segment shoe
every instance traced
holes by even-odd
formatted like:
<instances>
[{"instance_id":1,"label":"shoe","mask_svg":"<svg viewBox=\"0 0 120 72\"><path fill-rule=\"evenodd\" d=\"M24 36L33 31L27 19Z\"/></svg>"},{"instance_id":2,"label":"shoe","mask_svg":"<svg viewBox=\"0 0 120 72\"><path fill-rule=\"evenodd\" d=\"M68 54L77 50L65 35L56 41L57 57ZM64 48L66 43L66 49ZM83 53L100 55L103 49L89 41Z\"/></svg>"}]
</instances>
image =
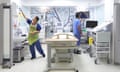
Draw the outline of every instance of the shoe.
<instances>
[{"instance_id":1,"label":"shoe","mask_svg":"<svg viewBox=\"0 0 120 72\"><path fill-rule=\"evenodd\" d=\"M78 49L77 54L81 54L81 50L79 50Z\"/></svg>"},{"instance_id":2,"label":"shoe","mask_svg":"<svg viewBox=\"0 0 120 72\"><path fill-rule=\"evenodd\" d=\"M41 55L45 58L45 54Z\"/></svg>"},{"instance_id":3,"label":"shoe","mask_svg":"<svg viewBox=\"0 0 120 72\"><path fill-rule=\"evenodd\" d=\"M74 54L81 54L81 50L76 50L75 49Z\"/></svg>"},{"instance_id":4,"label":"shoe","mask_svg":"<svg viewBox=\"0 0 120 72\"><path fill-rule=\"evenodd\" d=\"M37 57L31 57L31 60L35 59Z\"/></svg>"}]
</instances>

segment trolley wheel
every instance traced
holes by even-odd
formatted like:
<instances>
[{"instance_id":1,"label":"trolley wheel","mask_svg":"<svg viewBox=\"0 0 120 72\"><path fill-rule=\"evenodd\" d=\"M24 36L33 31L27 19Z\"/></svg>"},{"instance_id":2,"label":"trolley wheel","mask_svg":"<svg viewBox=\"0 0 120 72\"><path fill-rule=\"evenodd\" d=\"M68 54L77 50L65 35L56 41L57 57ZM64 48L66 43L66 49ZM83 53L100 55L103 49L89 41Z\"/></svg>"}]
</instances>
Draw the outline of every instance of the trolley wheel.
<instances>
[{"instance_id":1,"label":"trolley wheel","mask_svg":"<svg viewBox=\"0 0 120 72\"><path fill-rule=\"evenodd\" d=\"M11 69L11 67L8 68Z\"/></svg>"},{"instance_id":2,"label":"trolley wheel","mask_svg":"<svg viewBox=\"0 0 120 72\"><path fill-rule=\"evenodd\" d=\"M68 61L68 63L71 63L73 61Z\"/></svg>"},{"instance_id":3,"label":"trolley wheel","mask_svg":"<svg viewBox=\"0 0 120 72\"><path fill-rule=\"evenodd\" d=\"M55 63L55 59L53 57L51 60L52 63Z\"/></svg>"},{"instance_id":4,"label":"trolley wheel","mask_svg":"<svg viewBox=\"0 0 120 72\"><path fill-rule=\"evenodd\" d=\"M77 69L76 72L79 72Z\"/></svg>"},{"instance_id":5,"label":"trolley wheel","mask_svg":"<svg viewBox=\"0 0 120 72\"><path fill-rule=\"evenodd\" d=\"M89 55L92 59L93 56L91 52Z\"/></svg>"},{"instance_id":6,"label":"trolley wheel","mask_svg":"<svg viewBox=\"0 0 120 72\"><path fill-rule=\"evenodd\" d=\"M96 58L94 62L96 64L98 64L98 62Z\"/></svg>"},{"instance_id":7,"label":"trolley wheel","mask_svg":"<svg viewBox=\"0 0 120 72\"><path fill-rule=\"evenodd\" d=\"M107 64L110 64L110 60L108 58L107 60Z\"/></svg>"}]
</instances>

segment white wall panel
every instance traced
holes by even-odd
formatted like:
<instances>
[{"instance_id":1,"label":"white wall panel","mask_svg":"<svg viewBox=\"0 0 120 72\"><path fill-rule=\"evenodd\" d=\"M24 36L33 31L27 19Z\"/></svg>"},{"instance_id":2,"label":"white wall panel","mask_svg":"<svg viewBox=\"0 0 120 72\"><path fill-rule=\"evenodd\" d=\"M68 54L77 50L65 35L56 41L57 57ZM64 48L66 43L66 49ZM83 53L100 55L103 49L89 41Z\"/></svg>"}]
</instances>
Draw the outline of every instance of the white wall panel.
<instances>
[{"instance_id":1,"label":"white wall panel","mask_svg":"<svg viewBox=\"0 0 120 72\"><path fill-rule=\"evenodd\" d=\"M4 31L3 29L4 33L3 37L4 35L4 48L3 46L4 50L3 49L4 53L4 58L10 58L10 10L8 9L4 9L4 25L3 23L4 27Z\"/></svg>"}]
</instances>

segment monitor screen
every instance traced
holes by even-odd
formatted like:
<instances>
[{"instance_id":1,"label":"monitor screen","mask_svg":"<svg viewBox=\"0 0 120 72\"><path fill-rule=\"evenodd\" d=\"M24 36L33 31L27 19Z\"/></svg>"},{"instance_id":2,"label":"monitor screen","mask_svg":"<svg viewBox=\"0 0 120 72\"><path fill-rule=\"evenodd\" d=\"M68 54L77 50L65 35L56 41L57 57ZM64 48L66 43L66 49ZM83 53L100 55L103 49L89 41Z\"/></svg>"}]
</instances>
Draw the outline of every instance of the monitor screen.
<instances>
[{"instance_id":1,"label":"monitor screen","mask_svg":"<svg viewBox=\"0 0 120 72\"><path fill-rule=\"evenodd\" d=\"M86 21L86 28L93 28L97 26L98 25L98 21Z\"/></svg>"},{"instance_id":2,"label":"monitor screen","mask_svg":"<svg viewBox=\"0 0 120 72\"><path fill-rule=\"evenodd\" d=\"M85 11L83 12L79 12L80 14L80 18L89 18L89 11Z\"/></svg>"}]
</instances>

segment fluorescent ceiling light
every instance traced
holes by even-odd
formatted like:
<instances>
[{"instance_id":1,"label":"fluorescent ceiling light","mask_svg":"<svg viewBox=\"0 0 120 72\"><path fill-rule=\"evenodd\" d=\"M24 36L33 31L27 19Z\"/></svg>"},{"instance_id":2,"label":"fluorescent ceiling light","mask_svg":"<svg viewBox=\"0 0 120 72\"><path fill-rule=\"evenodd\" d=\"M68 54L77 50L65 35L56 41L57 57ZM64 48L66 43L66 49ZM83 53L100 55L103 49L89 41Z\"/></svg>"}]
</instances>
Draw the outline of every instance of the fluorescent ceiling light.
<instances>
[{"instance_id":1,"label":"fluorescent ceiling light","mask_svg":"<svg viewBox=\"0 0 120 72\"><path fill-rule=\"evenodd\" d=\"M48 12L50 8L48 7L40 7L40 11L43 12Z\"/></svg>"},{"instance_id":2,"label":"fluorescent ceiling light","mask_svg":"<svg viewBox=\"0 0 120 72\"><path fill-rule=\"evenodd\" d=\"M83 11L87 11L87 6L77 6L76 8L76 12Z\"/></svg>"}]
</instances>

